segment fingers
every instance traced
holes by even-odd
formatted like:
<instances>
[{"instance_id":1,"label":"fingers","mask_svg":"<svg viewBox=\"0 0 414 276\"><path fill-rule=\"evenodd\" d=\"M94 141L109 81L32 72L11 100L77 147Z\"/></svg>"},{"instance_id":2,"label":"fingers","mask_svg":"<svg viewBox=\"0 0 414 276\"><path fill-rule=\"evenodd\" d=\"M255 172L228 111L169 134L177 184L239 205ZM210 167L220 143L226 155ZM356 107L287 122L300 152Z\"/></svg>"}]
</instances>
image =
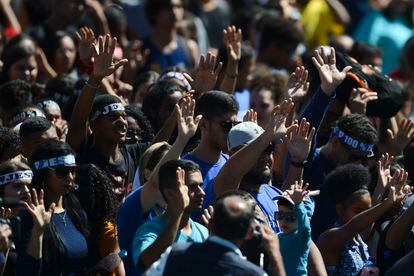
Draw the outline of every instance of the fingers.
<instances>
[{"instance_id":1,"label":"fingers","mask_svg":"<svg viewBox=\"0 0 414 276\"><path fill-rule=\"evenodd\" d=\"M307 195L311 197L315 196L319 196L320 194L320 190L312 190L314 191L309 191L309 193Z\"/></svg>"},{"instance_id":2,"label":"fingers","mask_svg":"<svg viewBox=\"0 0 414 276\"><path fill-rule=\"evenodd\" d=\"M48 213L49 211L53 216L53 214L55 210L56 205L57 204L54 203L50 204L50 205L48 209Z\"/></svg>"},{"instance_id":3,"label":"fingers","mask_svg":"<svg viewBox=\"0 0 414 276\"><path fill-rule=\"evenodd\" d=\"M128 61L127 59L123 59L119 61L114 64L115 71L120 67L125 65L129 62Z\"/></svg>"},{"instance_id":4,"label":"fingers","mask_svg":"<svg viewBox=\"0 0 414 276\"><path fill-rule=\"evenodd\" d=\"M387 135L390 140L393 140L395 138L394 133L391 129L387 129Z\"/></svg>"},{"instance_id":5,"label":"fingers","mask_svg":"<svg viewBox=\"0 0 414 276\"><path fill-rule=\"evenodd\" d=\"M35 206L39 205L38 197L37 193L35 189L32 189L32 197L33 203Z\"/></svg>"},{"instance_id":6,"label":"fingers","mask_svg":"<svg viewBox=\"0 0 414 276\"><path fill-rule=\"evenodd\" d=\"M219 62L215 70L214 69L214 74L216 75L220 75L219 74L221 71L223 67L223 63L221 62Z\"/></svg>"}]
</instances>

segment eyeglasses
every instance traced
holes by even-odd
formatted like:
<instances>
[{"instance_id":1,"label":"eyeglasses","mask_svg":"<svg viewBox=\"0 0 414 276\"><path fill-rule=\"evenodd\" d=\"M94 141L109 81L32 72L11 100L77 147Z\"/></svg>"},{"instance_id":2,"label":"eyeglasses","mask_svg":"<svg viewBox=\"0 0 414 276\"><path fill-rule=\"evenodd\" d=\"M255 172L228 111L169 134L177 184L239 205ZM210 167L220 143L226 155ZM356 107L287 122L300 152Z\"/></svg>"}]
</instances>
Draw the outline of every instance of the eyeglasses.
<instances>
[{"instance_id":1,"label":"eyeglasses","mask_svg":"<svg viewBox=\"0 0 414 276\"><path fill-rule=\"evenodd\" d=\"M70 166L72 167L66 166L58 166L60 167L53 168L49 168L49 170L54 171L57 178L64 178L68 176L69 174L70 173L75 174L76 170L76 166Z\"/></svg>"},{"instance_id":2,"label":"eyeglasses","mask_svg":"<svg viewBox=\"0 0 414 276\"><path fill-rule=\"evenodd\" d=\"M229 132L233 126L234 127L236 125L240 124L242 122L236 121L227 120L225 121L219 122L220 125L225 132Z\"/></svg>"},{"instance_id":3,"label":"eyeglasses","mask_svg":"<svg viewBox=\"0 0 414 276\"><path fill-rule=\"evenodd\" d=\"M147 132L145 130L139 129L140 130L132 129L127 129L126 137L128 138L132 138L132 137L136 136L140 139L138 140L142 140L147 137L146 136Z\"/></svg>"},{"instance_id":4,"label":"eyeglasses","mask_svg":"<svg viewBox=\"0 0 414 276\"><path fill-rule=\"evenodd\" d=\"M277 211L276 213L275 211L275 216L276 220L285 220L287 222L295 222L296 220L296 215L293 213L288 213Z\"/></svg>"}]
</instances>

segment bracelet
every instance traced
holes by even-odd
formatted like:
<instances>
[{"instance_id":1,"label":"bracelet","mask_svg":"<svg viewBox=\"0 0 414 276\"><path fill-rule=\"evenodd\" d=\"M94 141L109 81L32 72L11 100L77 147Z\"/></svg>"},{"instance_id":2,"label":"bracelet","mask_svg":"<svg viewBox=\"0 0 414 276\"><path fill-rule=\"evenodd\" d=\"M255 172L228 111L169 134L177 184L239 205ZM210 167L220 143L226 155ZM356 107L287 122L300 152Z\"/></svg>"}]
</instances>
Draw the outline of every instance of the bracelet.
<instances>
[{"instance_id":1,"label":"bracelet","mask_svg":"<svg viewBox=\"0 0 414 276\"><path fill-rule=\"evenodd\" d=\"M232 75L226 72L225 71L225 76L227 76L229 78L234 79L238 77L238 73L236 73Z\"/></svg>"},{"instance_id":2,"label":"bracelet","mask_svg":"<svg viewBox=\"0 0 414 276\"><path fill-rule=\"evenodd\" d=\"M89 88L96 89L96 90L100 88L100 84L97 86L93 86L88 82L86 82L85 86L88 86Z\"/></svg>"},{"instance_id":3,"label":"bracelet","mask_svg":"<svg viewBox=\"0 0 414 276\"><path fill-rule=\"evenodd\" d=\"M307 161L306 160L302 162L297 162L291 161L290 164L295 167L298 168L304 168L305 164L306 166Z\"/></svg>"}]
</instances>

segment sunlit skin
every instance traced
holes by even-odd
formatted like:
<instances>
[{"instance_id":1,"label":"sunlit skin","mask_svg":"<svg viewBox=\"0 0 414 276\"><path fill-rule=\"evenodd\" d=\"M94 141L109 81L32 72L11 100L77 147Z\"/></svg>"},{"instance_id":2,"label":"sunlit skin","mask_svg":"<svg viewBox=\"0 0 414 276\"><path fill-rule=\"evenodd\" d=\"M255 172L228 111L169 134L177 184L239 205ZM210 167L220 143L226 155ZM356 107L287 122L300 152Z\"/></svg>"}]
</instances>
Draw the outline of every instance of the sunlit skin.
<instances>
[{"instance_id":1,"label":"sunlit skin","mask_svg":"<svg viewBox=\"0 0 414 276\"><path fill-rule=\"evenodd\" d=\"M284 219L282 220L278 220L279 227L282 232L286 234L288 234L294 231L298 228L298 224L296 220L294 221L296 222L289 222ZM284 205L280 205L279 207L278 205L279 212L282 212L286 214L290 214L295 215L295 213L292 207L288 207Z\"/></svg>"},{"instance_id":2,"label":"sunlit skin","mask_svg":"<svg viewBox=\"0 0 414 276\"><path fill-rule=\"evenodd\" d=\"M16 80L18 79L26 81L30 83L34 83L36 81L38 74L38 65L36 61L34 54L33 56L27 57L28 58L23 58L12 64L9 70L9 79L12 80Z\"/></svg>"},{"instance_id":3,"label":"sunlit skin","mask_svg":"<svg viewBox=\"0 0 414 276\"><path fill-rule=\"evenodd\" d=\"M54 61L54 68L58 74L69 73L72 68L73 68L76 57L76 48L74 42L70 37L66 36L65 35L62 39L61 37L59 48L55 50Z\"/></svg>"}]
</instances>

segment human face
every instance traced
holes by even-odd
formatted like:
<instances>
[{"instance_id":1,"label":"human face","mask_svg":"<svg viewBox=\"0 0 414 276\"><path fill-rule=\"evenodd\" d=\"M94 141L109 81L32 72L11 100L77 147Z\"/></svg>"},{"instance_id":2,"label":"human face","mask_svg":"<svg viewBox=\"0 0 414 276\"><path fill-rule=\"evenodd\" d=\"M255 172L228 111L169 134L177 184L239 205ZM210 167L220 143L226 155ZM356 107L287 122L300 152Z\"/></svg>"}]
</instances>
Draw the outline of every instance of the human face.
<instances>
[{"instance_id":1,"label":"human face","mask_svg":"<svg viewBox=\"0 0 414 276\"><path fill-rule=\"evenodd\" d=\"M53 123L61 119L62 118L61 111L60 109L50 107L46 107L45 109L44 107L44 112L47 119Z\"/></svg>"},{"instance_id":2,"label":"human face","mask_svg":"<svg viewBox=\"0 0 414 276\"><path fill-rule=\"evenodd\" d=\"M165 96L163 99L158 111L158 116L157 120L158 128L161 128L164 123L169 117L173 111L175 107L176 104L178 104L182 97L182 93L180 91L176 91L173 93Z\"/></svg>"},{"instance_id":3,"label":"human face","mask_svg":"<svg viewBox=\"0 0 414 276\"><path fill-rule=\"evenodd\" d=\"M184 10L183 5L181 0L171 0L169 6L164 8L160 10L156 18L156 25L162 27L167 28L165 29L177 28L179 24L182 20L184 16Z\"/></svg>"},{"instance_id":4,"label":"human face","mask_svg":"<svg viewBox=\"0 0 414 276\"><path fill-rule=\"evenodd\" d=\"M345 201L345 202L341 204L337 204L337 211L339 219L339 221L343 224L347 223L349 221L358 214L371 208L371 197L368 191L367 192L360 194L356 195Z\"/></svg>"},{"instance_id":5,"label":"human face","mask_svg":"<svg viewBox=\"0 0 414 276\"><path fill-rule=\"evenodd\" d=\"M29 185L31 184L31 180L25 179L27 180L23 180L15 181L6 185L4 189L4 197L14 198L20 200L24 201L28 201L30 192L29 189Z\"/></svg>"},{"instance_id":6,"label":"human face","mask_svg":"<svg viewBox=\"0 0 414 276\"><path fill-rule=\"evenodd\" d=\"M72 39L68 36L64 36L60 41L59 46L56 50L54 58L55 71L56 70L58 74L68 73L73 67L75 61L76 55L76 50L75 45Z\"/></svg>"},{"instance_id":7,"label":"human face","mask_svg":"<svg viewBox=\"0 0 414 276\"><path fill-rule=\"evenodd\" d=\"M297 220L296 217L295 213L292 208L282 205L281 205L277 208L279 209L278 213L279 214L275 216L278 222L280 230L284 233L286 234L290 233L298 228ZM296 219L293 221L289 220L291 219L286 219L286 216ZM282 219L277 219L279 218L284 218Z\"/></svg>"},{"instance_id":8,"label":"human face","mask_svg":"<svg viewBox=\"0 0 414 276\"><path fill-rule=\"evenodd\" d=\"M96 137L101 138L111 143L120 143L125 141L125 139L128 127L126 112L122 111L115 111L103 116L98 118L92 122L93 126L92 128L95 133L96 131Z\"/></svg>"},{"instance_id":9,"label":"human face","mask_svg":"<svg viewBox=\"0 0 414 276\"><path fill-rule=\"evenodd\" d=\"M139 133L141 129L137 121L133 117L129 116L127 118L128 127L126 137L125 143L131 144L139 142L141 140L140 133Z\"/></svg>"},{"instance_id":10,"label":"human face","mask_svg":"<svg viewBox=\"0 0 414 276\"><path fill-rule=\"evenodd\" d=\"M266 184L270 181L272 177L272 171L271 169L273 165L273 146L269 145L262 153L256 163L251 169L245 176L244 179L248 182L256 184L259 186L263 184Z\"/></svg>"},{"instance_id":11,"label":"human face","mask_svg":"<svg viewBox=\"0 0 414 276\"><path fill-rule=\"evenodd\" d=\"M259 91L253 91L251 95L250 102L250 108L254 109L257 113L258 123L262 127L266 125L270 117L275 106L275 104L272 97L272 92L266 89L263 89Z\"/></svg>"},{"instance_id":12,"label":"human face","mask_svg":"<svg viewBox=\"0 0 414 276\"><path fill-rule=\"evenodd\" d=\"M238 123L237 119L237 115L234 113L228 113L219 117L215 117L211 119L203 119L204 121L203 125L204 131L202 131L202 136L205 135L207 140L211 147L221 151L228 151L228 146L227 142L228 138L228 134L232 126L236 125Z\"/></svg>"},{"instance_id":13,"label":"human face","mask_svg":"<svg viewBox=\"0 0 414 276\"><path fill-rule=\"evenodd\" d=\"M57 134L55 126L51 126L47 131L43 132L37 132L33 133L27 137L27 138L22 141L23 148L23 152L25 156L25 157L30 158L31 155L34 149L39 145L45 143L43 142L52 141L59 141L59 138Z\"/></svg>"},{"instance_id":14,"label":"human face","mask_svg":"<svg viewBox=\"0 0 414 276\"><path fill-rule=\"evenodd\" d=\"M188 188L188 195L190 200L188 208L191 213L191 211L200 210L202 207L205 194L202 188L203 184L203 179L200 171L194 171L196 172L186 173L186 177L185 182Z\"/></svg>"},{"instance_id":15,"label":"human face","mask_svg":"<svg viewBox=\"0 0 414 276\"><path fill-rule=\"evenodd\" d=\"M239 69L239 74L237 80L236 88L239 92L240 91L246 88L251 80L252 78L252 74L256 63L254 58L252 58L243 63L242 65Z\"/></svg>"},{"instance_id":16,"label":"human face","mask_svg":"<svg viewBox=\"0 0 414 276\"><path fill-rule=\"evenodd\" d=\"M29 57L20 59L12 65L11 66L9 70L9 78L10 80L14 80L18 79L26 81L30 83L34 83L36 81L38 74L38 66L34 55Z\"/></svg>"},{"instance_id":17,"label":"human face","mask_svg":"<svg viewBox=\"0 0 414 276\"><path fill-rule=\"evenodd\" d=\"M45 180L45 192L50 195L55 195L62 196L72 191L75 187L75 182L76 173L75 171L76 167L69 167L61 166L63 167L52 168L48 168L48 174Z\"/></svg>"}]
</instances>

